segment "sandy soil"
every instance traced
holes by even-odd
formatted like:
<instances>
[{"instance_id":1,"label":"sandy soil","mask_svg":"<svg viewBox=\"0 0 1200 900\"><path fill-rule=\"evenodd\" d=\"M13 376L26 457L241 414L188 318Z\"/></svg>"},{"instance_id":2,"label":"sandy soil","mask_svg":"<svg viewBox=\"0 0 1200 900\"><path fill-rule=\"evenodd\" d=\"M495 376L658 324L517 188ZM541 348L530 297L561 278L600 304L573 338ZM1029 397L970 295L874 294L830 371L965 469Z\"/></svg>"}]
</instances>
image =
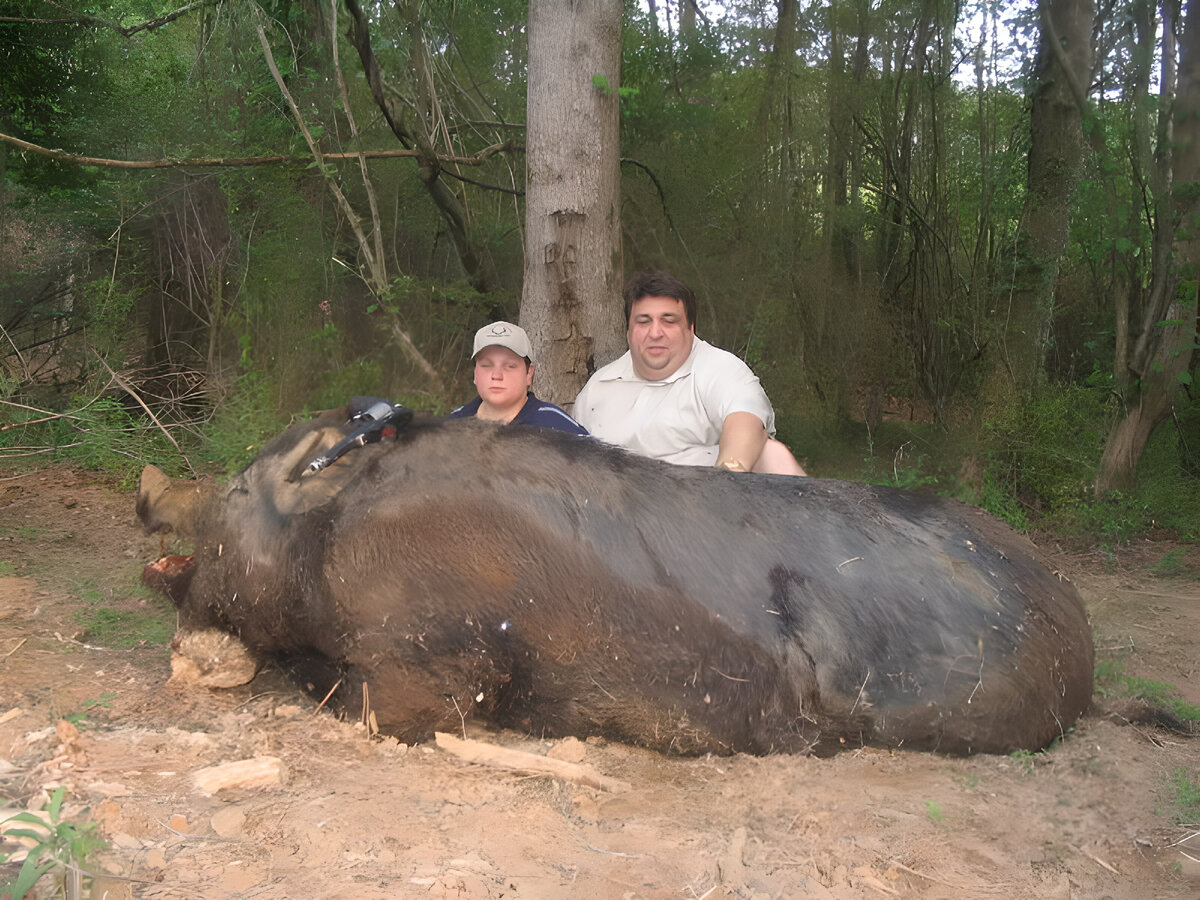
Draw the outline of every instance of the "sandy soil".
<instances>
[{"instance_id":1,"label":"sandy soil","mask_svg":"<svg viewBox=\"0 0 1200 900\"><path fill-rule=\"evenodd\" d=\"M951 757L852 748L831 760L782 756L681 759L605 742L545 741L518 733L469 731L470 739L577 763L619 783L613 791L533 772L469 763L435 746L405 747L336 720L271 670L246 687L220 691L170 686L166 638L122 650L79 625L98 605L164 621L168 611L135 587L142 564L159 554L159 541L141 534L130 497L62 468L0 477L0 806L24 807L64 784L69 815L96 823L109 846L89 860L94 897L245 897L683 898L852 897L1157 898L1200 897L1200 824L1179 824L1168 781L1179 769L1200 780L1200 741L1095 711L1049 752L1022 757ZM1051 563L1080 586L1093 621L1100 661L1121 661L1126 673L1173 683L1190 702L1200 704L1200 547L1147 543L1113 552L1066 552L1042 540ZM279 759L280 782L204 794L195 773L215 764L266 756ZM0 883L15 876L12 865L0 869Z\"/></svg>"}]
</instances>

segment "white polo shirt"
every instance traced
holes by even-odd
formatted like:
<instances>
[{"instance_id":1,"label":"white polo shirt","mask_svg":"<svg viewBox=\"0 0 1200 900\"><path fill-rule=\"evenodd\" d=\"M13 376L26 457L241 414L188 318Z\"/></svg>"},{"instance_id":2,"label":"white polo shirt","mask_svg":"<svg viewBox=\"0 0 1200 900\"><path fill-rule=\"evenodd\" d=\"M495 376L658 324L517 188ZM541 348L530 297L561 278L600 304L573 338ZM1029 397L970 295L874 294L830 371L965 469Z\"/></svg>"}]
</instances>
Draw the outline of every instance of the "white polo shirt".
<instances>
[{"instance_id":1,"label":"white polo shirt","mask_svg":"<svg viewBox=\"0 0 1200 900\"><path fill-rule=\"evenodd\" d=\"M648 381L635 374L630 351L595 373L580 392L572 410L572 416L594 436L638 454L682 465L714 465L718 456L719 442L724 419L733 412L750 412L761 420L770 435L775 433L773 410L758 378L741 359L696 337L691 352L679 369L662 381Z\"/></svg>"}]
</instances>

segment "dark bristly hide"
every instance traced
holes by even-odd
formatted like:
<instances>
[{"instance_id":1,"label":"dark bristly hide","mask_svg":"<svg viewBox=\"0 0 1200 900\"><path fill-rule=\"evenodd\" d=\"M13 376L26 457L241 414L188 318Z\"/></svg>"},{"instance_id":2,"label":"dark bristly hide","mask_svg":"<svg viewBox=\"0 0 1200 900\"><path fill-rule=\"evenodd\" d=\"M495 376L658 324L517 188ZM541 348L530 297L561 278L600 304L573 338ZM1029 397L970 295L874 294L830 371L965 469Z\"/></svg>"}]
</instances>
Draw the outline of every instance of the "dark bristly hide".
<instances>
[{"instance_id":1,"label":"dark bristly hide","mask_svg":"<svg viewBox=\"0 0 1200 900\"><path fill-rule=\"evenodd\" d=\"M143 474L137 512L151 530L173 529L195 546L192 561L160 565L148 578L178 603L182 631L216 628L236 635L258 657L279 660L318 699L338 684L332 702L358 712L365 682L380 729L411 742L460 725L460 714L543 736L601 736L677 753L829 752L865 744L959 753L1034 750L1063 735L1090 702L1094 647L1075 587L1039 562L1030 543L981 510L950 500L875 486L828 480L734 474L644 460L591 439L531 428L500 428L471 420L413 422L397 436L350 453L318 475L301 476L307 462L340 438L345 409L290 427L228 484L174 482L151 467Z\"/></svg>"}]
</instances>

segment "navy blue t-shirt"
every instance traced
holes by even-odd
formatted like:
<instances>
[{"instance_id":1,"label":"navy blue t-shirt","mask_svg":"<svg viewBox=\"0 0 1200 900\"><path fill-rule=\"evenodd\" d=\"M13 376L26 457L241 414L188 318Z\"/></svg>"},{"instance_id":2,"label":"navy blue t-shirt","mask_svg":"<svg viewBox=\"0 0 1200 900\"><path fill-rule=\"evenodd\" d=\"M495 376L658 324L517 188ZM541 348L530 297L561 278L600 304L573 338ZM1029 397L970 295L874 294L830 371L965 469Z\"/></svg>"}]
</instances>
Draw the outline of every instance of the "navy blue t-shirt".
<instances>
[{"instance_id":1,"label":"navy blue t-shirt","mask_svg":"<svg viewBox=\"0 0 1200 900\"><path fill-rule=\"evenodd\" d=\"M528 392L526 402L509 424L529 425L554 429L577 435L588 435L587 430L577 422L567 413L556 405L538 399L532 392ZM450 418L462 418L476 416L483 399L478 397L448 413Z\"/></svg>"}]
</instances>

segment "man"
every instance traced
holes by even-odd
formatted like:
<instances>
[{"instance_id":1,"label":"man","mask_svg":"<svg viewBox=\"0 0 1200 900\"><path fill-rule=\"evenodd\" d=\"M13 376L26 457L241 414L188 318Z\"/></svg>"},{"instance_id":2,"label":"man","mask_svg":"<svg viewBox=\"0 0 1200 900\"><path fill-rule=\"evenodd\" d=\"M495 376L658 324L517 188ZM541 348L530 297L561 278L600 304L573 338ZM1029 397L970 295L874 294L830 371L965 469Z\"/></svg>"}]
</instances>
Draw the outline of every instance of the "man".
<instances>
[{"instance_id":1,"label":"man","mask_svg":"<svg viewBox=\"0 0 1200 900\"><path fill-rule=\"evenodd\" d=\"M684 465L714 465L733 471L796 475L806 474L786 447L774 439L774 413L757 377L742 360L695 337L696 298L690 289L668 272L652 271L635 274L626 284L624 294L629 352L594 373L577 397L573 411L579 422L594 436L642 455Z\"/></svg>"},{"instance_id":2,"label":"man","mask_svg":"<svg viewBox=\"0 0 1200 900\"><path fill-rule=\"evenodd\" d=\"M561 408L536 398L530 389L534 372L529 339L524 329L507 322L495 322L480 329L475 335L473 352L474 368L474 383L479 395L476 399L451 411L449 418L475 417L501 424L520 424L551 428L585 436L586 430Z\"/></svg>"}]
</instances>

